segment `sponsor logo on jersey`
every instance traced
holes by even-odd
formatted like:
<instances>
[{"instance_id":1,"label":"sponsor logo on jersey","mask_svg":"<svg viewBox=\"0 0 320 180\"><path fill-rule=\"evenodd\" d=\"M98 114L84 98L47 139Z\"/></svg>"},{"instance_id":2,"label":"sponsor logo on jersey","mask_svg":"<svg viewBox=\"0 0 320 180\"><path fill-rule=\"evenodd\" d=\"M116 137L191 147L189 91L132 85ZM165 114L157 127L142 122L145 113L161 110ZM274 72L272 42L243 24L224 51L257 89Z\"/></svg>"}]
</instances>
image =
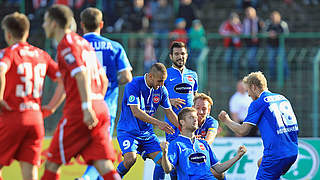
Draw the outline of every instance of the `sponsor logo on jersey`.
<instances>
[{"instance_id":1,"label":"sponsor logo on jersey","mask_svg":"<svg viewBox=\"0 0 320 180\"><path fill-rule=\"evenodd\" d=\"M206 162L206 158L205 154L198 152L190 154L188 158L190 162L195 163L204 163Z\"/></svg>"},{"instance_id":2,"label":"sponsor logo on jersey","mask_svg":"<svg viewBox=\"0 0 320 180\"><path fill-rule=\"evenodd\" d=\"M179 83L181 84L177 84L174 88L174 91L178 93L185 94L193 93L192 92L192 86L190 84L186 83Z\"/></svg>"},{"instance_id":3,"label":"sponsor logo on jersey","mask_svg":"<svg viewBox=\"0 0 320 180\"><path fill-rule=\"evenodd\" d=\"M160 96L157 94L156 93L153 97L153 102L155 103L159 103L160 100Z\"/></svg>"},{"instance_id":4,"label":"sponsor logo on jersey","mask_svg":"<svg viewBox=\"0 0 320 180\"><path fill-rule=\"evenodd\" d=\"M193 76L187 76L188 81L193 82L194 81L192 77Z\"/></svg>"},{"instance_id":5,"label":"sponsor logo on jersey","mask_svg":"<svg viewBox=\"0 0 320 180\"><path fill-rule=\"evenodd\" d=\"M135 99L136 98L132 95L130 95L128 100L129 102L133 102Z\"/></svg>"},{"instance_id":6,"label":"sponsor logo on jersey","mask_svg":"<svg viewBox=\"0 0 320 180\"><path fill-rule=\"evenodd\" d=\"M273 102L277 101L286 100L286 98L284 96L280 95L274 95L272 96L268 96L264 98L264 101L267 102Z\"/></svg>"}]
</instances>

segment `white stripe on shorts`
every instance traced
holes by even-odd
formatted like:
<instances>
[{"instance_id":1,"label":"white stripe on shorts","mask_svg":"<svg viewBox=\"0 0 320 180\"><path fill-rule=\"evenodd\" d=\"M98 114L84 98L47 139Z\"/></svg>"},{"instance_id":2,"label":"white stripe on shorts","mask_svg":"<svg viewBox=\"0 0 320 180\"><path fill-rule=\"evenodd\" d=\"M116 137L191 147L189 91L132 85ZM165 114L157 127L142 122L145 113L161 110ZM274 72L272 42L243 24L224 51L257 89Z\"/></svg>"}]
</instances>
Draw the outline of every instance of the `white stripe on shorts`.
<instances>
[{"instance_id":1,"label":"white stripe on shorts","mask_svg":"<svg viewBox=\"0 0 320 180\"><path fill-rule=\"evenodd\" d=\"M65 156L64 151L63 141L63 137L64 129L63 129L67 122L67 121L66 117L61 124L60 126L59 137L59 149L62 163L65 164L66 164Z\"/></svg>"}]
</instances>

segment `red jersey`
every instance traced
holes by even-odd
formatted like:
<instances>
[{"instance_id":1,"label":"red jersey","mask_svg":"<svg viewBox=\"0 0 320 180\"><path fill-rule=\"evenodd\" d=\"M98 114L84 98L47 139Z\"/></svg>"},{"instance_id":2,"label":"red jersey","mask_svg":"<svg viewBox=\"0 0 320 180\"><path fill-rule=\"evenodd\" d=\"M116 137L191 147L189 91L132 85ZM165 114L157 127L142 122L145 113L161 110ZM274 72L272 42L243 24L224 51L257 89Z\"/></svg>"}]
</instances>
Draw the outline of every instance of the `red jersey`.
<instances>
[{"instance_id":1,"label":"red jersey","mask_svg":"<svg viewBox=\"0 0 320 180\"><path fill-rule=\"evenodd\" d=\"M36 111L40 111L41 107L42 88L43 86L45 76L47 75L53 80L61 74L58 71L58 66L46 52L25 42L26 43L18 43L11 46L5 49L0 54L0 66L4 66L6 70L6 82L4 94L4 99L13 110L14 111L22 112L30 110Z\"/></svg>"},{"instance_id":2,"label":"red jersey","mask_svg":"<svg viewBox=\"0 0 320 180\"><path fill-rule=\"evenodd\" d=\"M102 67L98 62L95 51L88 41L83 38L77 34L73 32L66 34L60 42L57 49L57 57L60 71L62 75L63 80L66 93L66 101L64 109L64 114L71 115L78 115L81 110L81 99L80 94L77 87L77 82L74 77L78 72L83 71L87 71L88 81L90 89L90 96L92 100L103 100L104 97L102 93L103 88L102 85L102 80L100 77L100 73L105 73Z\"/></svg>"}]
</instances>

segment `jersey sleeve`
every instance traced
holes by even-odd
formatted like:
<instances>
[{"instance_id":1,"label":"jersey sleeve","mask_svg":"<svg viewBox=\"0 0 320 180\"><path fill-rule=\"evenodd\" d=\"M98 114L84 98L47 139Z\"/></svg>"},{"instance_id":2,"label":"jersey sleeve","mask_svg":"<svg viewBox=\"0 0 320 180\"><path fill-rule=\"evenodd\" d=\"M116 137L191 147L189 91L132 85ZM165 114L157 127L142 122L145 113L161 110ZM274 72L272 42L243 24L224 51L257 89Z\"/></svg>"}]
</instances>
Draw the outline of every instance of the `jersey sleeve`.
<instances>
[{"instance_id":1,"label":"jersey sleeve","mask_svg":"<svg viewBox=\"0 0 320 180\"><path fill-rule=\"evenodd\" d=\"M6 49L4 49L0 51L0 66L3 66L6 72L7 71L10 69L12 62L12 58L10 58L10 53L8 51L10 50Z\"/></svg>"},{"instance_id":2,"label":"jersey sleeve","mask_svg":"<svg viewBox=\"0 0 320 180\"><path fill-rule=\"evenodd\" d=\"M213 131L211 132L216 132L219 126L219 124L217 120L212 118L210 118L210 120L208 124L208 132Z\"/></svg>"},{"instance_id":3,"label":"jersey sleeve","mask_svg":"<svg viewBox=\"0 0 320 180\"><path fill-rule=\"evenodd\" d=\"M70 73L71 77L74 77L78 72L85 71L84 59L82 57L82 50L78 49L70 49L73 47L65 47L65 49L61 49L60 52L59 60L62 64Z\"/></svg>"},{"instance_id":4,"label":"jersey sleeve","mask_svg":"<svg viewBox=\"0 0 320 180\"><path fill-rule=\"evenodd\" d=\"M259 122L260 118L264 111L263 104L261 103L257 100L251 103L249 107L247 116L243 122L246 123L252 124L252 125L256 126Z\"/></svg>"},{"instance_id":5,"label":"jersey sleeve","mask_svg":"<svg viewBox=\"0 0 320 180\"><path fill-rule=\"evenodd\" d=\"M171 108L171 105L169 99L169 94L167 88L164 86L162 86L163 92L161 96L161 105L160 103L161 107L164 107L162 108L167 109Z\"/></svg>"},{"instance_id":6,"label":"jersey sleeve","mask_svg":"<svg viewBox=\"0 0 320 180\"><path fill-rule=\"evenodd\" d=\"M61 74L60 74L58 65L50 56L50 55L45 52L41 52L44 54L44 58L46 59L48 67L47 72L48 77L49 77L53 80L57 79L56 78L61 76Z\"/></svg>"},{"instance_id":7,"label":"jersey sleeve","mask_svg":"<svg viewBox=\"0 0 320 180\"><path fill-rule=\"evenodd\" d=\"M132 68L131 66L128 58L125 51L121 45L119 43L119 50L116 56L116 58L118 63L117 64L117 69L118 67L117 71L119 72L124 71L124 70L129 69L131 70Z\"/></svg>"},{"instance_id":8,"label":"jersey sleeve","mask_svg":"<svg viewBox=\"0 0 320 180\"><path fill-rule=\"evenodd\" d=\"M168 151L168 158L171 164L175 167L177 166L178 162L178 151L177 146L178 148L177 144L172 142L172 143L169 144Z\"/></svg>"},{"instance_id":9,"label":"jersey sleeve","mask_svg":"<svg viewBox=\"0 0 320 180\"><path fill-rule=\"evenodd\" d=\"M134 82L131 82L127 84L125 89L125 93L127 96L125 97L129 98L127 100L127 105L139 105L139 90L134 84Z\"/></svg>"}]
</instances>

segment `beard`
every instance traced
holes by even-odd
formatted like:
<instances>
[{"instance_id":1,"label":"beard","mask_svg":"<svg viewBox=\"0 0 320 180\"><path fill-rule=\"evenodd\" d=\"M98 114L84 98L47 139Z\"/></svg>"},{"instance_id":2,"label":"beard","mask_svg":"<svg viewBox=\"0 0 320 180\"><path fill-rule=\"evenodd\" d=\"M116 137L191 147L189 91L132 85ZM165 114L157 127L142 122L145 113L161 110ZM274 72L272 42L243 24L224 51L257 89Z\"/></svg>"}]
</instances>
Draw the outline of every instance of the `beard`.
<instances>
[{"instance_id":1,"label":"beard","mask_svg":"<svg viewBox=\"0 0 320 180\"><path fill-rule=\"evenodd\" d=\"M185 63L186 62L184 62L181 64L180 65L177 61L183 61L184 60L179 60L175 61L173 61L173 63L176 67L180 68L184 67Z\"/></svg>"}]
</instances>

